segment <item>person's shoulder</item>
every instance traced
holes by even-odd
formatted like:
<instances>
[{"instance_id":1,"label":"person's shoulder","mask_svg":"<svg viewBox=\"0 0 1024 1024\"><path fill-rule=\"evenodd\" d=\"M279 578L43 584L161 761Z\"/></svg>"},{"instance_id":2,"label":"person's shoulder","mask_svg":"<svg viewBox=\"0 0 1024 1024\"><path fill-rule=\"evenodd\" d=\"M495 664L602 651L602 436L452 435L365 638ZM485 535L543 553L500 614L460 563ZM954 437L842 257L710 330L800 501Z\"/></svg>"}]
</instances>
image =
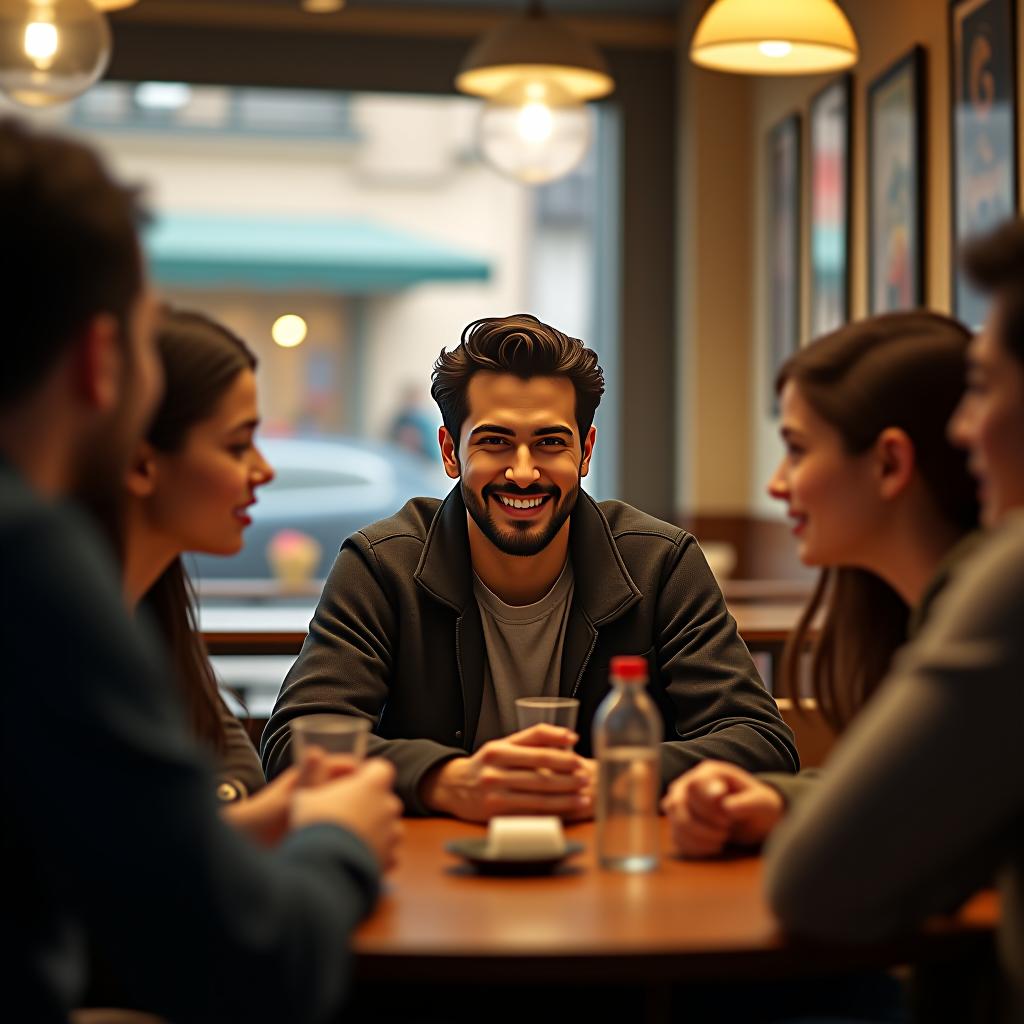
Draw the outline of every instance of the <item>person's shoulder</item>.
<instances>
[{"instance_id":1,"label":"person's shoulder","mask_svg":"<svg viewBox=\"0 0 1024 1024\"><path fill-rule=\"evenodd\" d=\"M392 515L377 521L359 530L356 535L372 548L384 543L401 539L407 539L422 545L425 541L433 521L443 501L433 497L417 497L409 500L402 508Z\"/></svg>"},{"instance_id":2,"label":"person's shoulder","mask_svg":"<svg viewBox=\"0 0 1024 1024\"><path fill-rule=\"evenodd\" d=\"M68 503L48 501L33 493L28 487L5 480L0 487L0 552L8 581L17 576L23 577L22 582L40 582L49 575L57 575L66 579L68 572L72 575L111 572L111 564L104 564L103 541L81 513Z\"/></svg>"},{"instance_id":3,"label":"person's shoulder","mask_svg":"<svg viewBox=\"0 0 1024 1024\"><path fill-rule=\"evenodd\" d=\"M999 525L985 535L956 568L952 578L936 603L948 617L971 621L983 619L987 627L1000 632L1008 630L1019 633L1016 623L1024 603L1024 511L1012 513Z\"/></svg>"},{"instance_id":4,"label":"person's shoulder","mask_svg":"<svg viewBox=\"0 0 1024 1024\"><path fill-rule=\"evenodd\" d=\"M692 536L678 526L650 515L624 502L617 500L605 500L597 503L608 524L615 541L631 536L648 537L661 540L670 545L681 546Z\"/></svg>"},{"instance_id":5,"label":"person's shoulder","mask_svg":"<svg viewBox=\"0 0 1024 1024\"><path fill-rule=\"evenodd\" d=\"M1005 585L1014 585L1024 591L1024 510L1010 513L1002 523L985 534L974 543L958 568L957 581L974 586L981 584L993 585L998 581Z\"/></svg>"},{"instance_id":6,"label":"person's shoulder","mask_svg":"<svg viewBox=\"0 0 1024 1024\"><path fill-rule=\"evenodd\" d=\"M59 676L61 692L66 696L98 666L103 666L101 675L141 678L157 674L152 653L127 618L114 550L84 511L70 502L51 503L36 496L14 498L0 491L0 548L0 562L4 567L5 610L0 632L12 644L7 657L33 663L37 672ZM65 670L70 658L77 667L70 676ZM46 659L38 656L44 648L48 653ZM52 643L59 630L60 644Z\"/></svg>"}]
</instances>

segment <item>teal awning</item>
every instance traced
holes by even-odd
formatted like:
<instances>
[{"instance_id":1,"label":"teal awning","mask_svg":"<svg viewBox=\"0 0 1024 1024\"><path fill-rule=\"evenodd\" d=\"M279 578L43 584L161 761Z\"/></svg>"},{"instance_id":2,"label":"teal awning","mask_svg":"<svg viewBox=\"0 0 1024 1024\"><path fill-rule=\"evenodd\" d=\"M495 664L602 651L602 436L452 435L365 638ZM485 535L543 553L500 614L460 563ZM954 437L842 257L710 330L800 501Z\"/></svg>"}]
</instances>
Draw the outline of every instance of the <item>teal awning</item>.
<instances>
[{"instance_id":1,"label":"teal awning","mask_svg":"<svg viewBox=\"0 0 1024 1024\"><path fill-rule=\"evenodd\" d=\"M427 281L488 280L491 266L485 259L415 234L367 220L274 218L215 215L170 215L160 218L146 233L145 244L153 276L163 286L210 288L234 287L287 290L325 290L350 293L391 291Z\"/></svg>"}]
</instances>

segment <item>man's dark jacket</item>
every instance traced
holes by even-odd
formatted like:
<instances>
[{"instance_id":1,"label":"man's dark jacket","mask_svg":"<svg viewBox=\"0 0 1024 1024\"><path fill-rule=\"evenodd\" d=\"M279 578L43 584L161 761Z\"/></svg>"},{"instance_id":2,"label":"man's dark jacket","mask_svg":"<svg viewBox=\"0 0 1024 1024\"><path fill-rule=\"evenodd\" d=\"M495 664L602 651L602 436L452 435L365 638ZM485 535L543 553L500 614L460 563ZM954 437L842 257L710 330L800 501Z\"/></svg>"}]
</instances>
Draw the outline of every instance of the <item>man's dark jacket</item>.
<instances>
[{"instance_id":1,"label":"man's dark jacket","mask_svg":"<svg viewBox=\"0 0 1024 1024\"><path fill-rule=\"evenodd\" d=\"M264 735L262 754L269 778L290 764L289 721L297 716L320 712L363 716L375 723L370 752L388 757L397 766L397 789L410 813L429 813L417 794L424 775L437 764L473 750L484 685L485 645L473 584L465 507L458 486L445 499L415 498L394 516L367 527L346 540L331 571L301 653L287 677ZM650 666L652 694L666 723L661 765L663 786L703 758L720 758L754 771L795 771L799 766L793 738L763 685L694 537L616 500L598 504L582 492L571 517L570 548L575 584L563 651L560 694L580 699L578 752L590 757L592 719L608 688L609 659L618 654L643 654Z\"/></svg>"}]
</instances>

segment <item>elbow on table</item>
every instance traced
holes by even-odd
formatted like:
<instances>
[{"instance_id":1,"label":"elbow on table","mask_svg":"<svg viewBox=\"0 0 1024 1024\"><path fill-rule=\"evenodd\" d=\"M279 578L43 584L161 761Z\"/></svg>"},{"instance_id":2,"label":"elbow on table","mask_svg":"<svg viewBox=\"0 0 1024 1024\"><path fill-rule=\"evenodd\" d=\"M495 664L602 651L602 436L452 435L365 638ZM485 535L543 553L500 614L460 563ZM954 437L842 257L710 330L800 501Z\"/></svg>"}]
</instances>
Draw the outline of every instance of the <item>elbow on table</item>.
<instances>
[{"instance_id":1,"label":"elbow on table","mask_svg":"<svg viewBox=\"0 0 1024 1024\"><path fill-rule=\"evenodd\" d=\"M794 859L772 856L767 864L765 882L767 901L784 931L790 934L840 942L861 942L879 937L885 930L885 924L868 899L864 899L847 884L838 872L807 871Z\"/></svg>"}]
</instances>

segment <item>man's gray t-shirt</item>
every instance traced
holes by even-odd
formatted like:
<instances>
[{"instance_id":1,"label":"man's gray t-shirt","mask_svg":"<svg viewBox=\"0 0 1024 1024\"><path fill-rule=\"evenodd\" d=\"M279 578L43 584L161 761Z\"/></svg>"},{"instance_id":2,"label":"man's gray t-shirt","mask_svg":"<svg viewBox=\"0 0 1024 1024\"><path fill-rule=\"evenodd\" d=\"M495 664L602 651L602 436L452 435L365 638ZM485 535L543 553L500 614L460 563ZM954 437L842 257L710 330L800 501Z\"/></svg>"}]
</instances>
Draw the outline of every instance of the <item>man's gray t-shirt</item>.
<instances>
[{"instance_id":1,"label":"man's gray t-shirt","mask_svg":"<svg viewBox=\"0 0 1024 1024\"><path fill-rule=\"evenodd\" d=\"M477 748L486 742L518 731L514 700L520 697L557 696L559 691L563 647L574 583L571 563L568 559L561 574L549 592L537 602L523 606L508 606L474 575L474 591L480 612L485 646L484 689L475 742Z\"/></svg>"}]
</instances>

